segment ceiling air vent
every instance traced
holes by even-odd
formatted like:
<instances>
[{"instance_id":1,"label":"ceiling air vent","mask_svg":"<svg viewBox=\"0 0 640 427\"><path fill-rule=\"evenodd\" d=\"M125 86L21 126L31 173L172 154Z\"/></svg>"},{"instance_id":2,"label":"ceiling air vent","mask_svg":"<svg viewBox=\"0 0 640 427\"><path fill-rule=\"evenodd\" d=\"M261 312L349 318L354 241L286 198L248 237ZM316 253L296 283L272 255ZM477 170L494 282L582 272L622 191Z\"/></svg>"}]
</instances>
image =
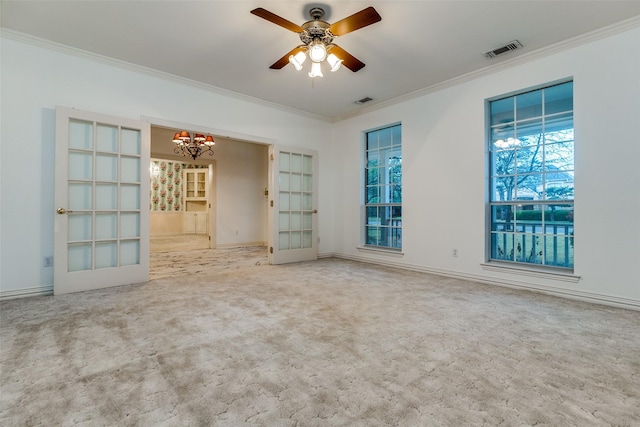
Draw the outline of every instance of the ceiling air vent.
<instances>
[{"instance_id":1,"label":"ceiling air vent","mask_svg":"<svg viewBox=\"0 0 640 427\"><path fill-rule=\"evenodd\" d=\"M515 40L510 42L505 45L490 51L484 53L489 58L493 58L497 56L516 49L523 47L521 43L519 41Z\"/></svg>"},{"instance_id":2,"label":"ceiling air vent","mask_svg":"<svg viewBox=\"0 0 640 427\"><path fill-rule=\"evenodd\" d=\"M374 99L367 96L359 100L355 101L356 104L361 105L368 102L373 100Z\"/></svg>"}]
</instances>

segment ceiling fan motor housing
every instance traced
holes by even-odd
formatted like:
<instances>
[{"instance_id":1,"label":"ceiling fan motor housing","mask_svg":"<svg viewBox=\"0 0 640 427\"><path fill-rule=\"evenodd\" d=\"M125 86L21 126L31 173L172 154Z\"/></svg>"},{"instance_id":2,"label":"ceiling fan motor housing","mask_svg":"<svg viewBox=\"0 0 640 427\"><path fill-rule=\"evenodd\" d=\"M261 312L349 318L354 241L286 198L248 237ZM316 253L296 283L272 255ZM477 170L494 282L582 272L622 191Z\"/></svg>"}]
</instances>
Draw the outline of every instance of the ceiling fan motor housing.
<instances>
[{"instance_id":1,"label":"ceiling fan motor housing","mask_svg":"<svg viewBox=\"0 0 640 427\"><path fill-rule=\"evenodd\" d=\"M315 40L321 40L325 45L329 45L333 41L334 35L329 30L330 24L322 19L325 13L323 9L315 7L311 9L309 13L310 13L312 20L306 22L300 26L304 29L299 35L301 42L307 46Z\"/></svg>"}]
</instances>

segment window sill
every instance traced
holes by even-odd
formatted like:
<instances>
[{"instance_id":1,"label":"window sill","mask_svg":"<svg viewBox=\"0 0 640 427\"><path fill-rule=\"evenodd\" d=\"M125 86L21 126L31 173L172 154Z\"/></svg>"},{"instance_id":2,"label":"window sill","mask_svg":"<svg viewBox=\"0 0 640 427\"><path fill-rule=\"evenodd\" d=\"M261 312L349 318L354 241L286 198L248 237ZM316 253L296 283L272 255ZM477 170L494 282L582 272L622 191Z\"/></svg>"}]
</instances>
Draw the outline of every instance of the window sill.
<instances>
[{"instance_id":1,"label":"window sill","mask_svg":"<svg viewBox=\"0 0 640 427\"><path fill-rule=\"evenodd\" d=\"M375 247L365 246L357 246L358 251L363 252L368 252L377 253L385 255L400 257L404 256L404 253L399 249L391 249Z\"/></svg>"},{"instance_id":2,"label":"window sill","mask_svg":"<svg viewBox=\"0 0 640 427\"><path fill-rule=\"evenodd\" d=\"M546 269L524 266L507 264L495 262L481 263L482 269L490 271L535 277L548 279L573 283L577 283L581 277L573 274L573 272L553 269L548 270Z\"/></svg>"}]
</instances>

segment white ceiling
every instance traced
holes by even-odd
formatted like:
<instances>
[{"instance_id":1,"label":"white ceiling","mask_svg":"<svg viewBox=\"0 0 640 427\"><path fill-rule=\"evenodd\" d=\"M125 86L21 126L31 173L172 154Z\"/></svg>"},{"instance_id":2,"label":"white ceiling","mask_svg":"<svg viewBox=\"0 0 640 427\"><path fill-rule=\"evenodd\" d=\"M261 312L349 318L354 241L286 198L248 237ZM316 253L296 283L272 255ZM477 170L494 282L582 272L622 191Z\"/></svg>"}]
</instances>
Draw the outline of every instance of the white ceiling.
<instances>
[{"instance_id":1,"label":"white ceiling","mask_svg":"<svg viewBox=\"0 0 640 427\"><path fill-rule=\"evenodd\" d=\"M1 23L8 35L15 31L195 81L334 120L357 114L359 109L397 98L571 39L627 19L634 25L640 16L640 1L481 1L327 1L323 3L298 1L245 0L207 1L106 1L94 0L58 1L3 0ZM299 73L289 64L281 70L270 70L269 66L301 42L296 34L249 13L253 8L262 7L296 24L307 22L309 7L321 5L327 13L324 19L331 24L369 6L375 6L383 21L337 38L333 41L365 63L366 67L355 74L344 67L333 74L324 69L324 78L309 79L307 66ZM484 53L515 39L519 40L525 47L493 59L485 58ZM360 107L353 101L369 96L374 100Z\"/></svg>"}]
</instances>

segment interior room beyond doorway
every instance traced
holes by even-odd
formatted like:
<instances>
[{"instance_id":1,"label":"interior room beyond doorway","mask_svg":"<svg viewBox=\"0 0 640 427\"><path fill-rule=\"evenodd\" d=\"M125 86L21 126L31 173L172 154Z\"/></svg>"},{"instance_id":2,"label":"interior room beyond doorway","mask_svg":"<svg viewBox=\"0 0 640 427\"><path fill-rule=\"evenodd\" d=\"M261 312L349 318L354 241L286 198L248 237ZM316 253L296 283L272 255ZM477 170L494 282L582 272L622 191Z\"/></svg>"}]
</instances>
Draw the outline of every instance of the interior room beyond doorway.
<instances>
[{"instance_id":1,"label":"interior room beyond doorway","mask_svg":"<svg viewBox=\"0 0 640 427\"><path fill-rule=\"evenodd\" d=\"M151 126L151 132L150 241L150 251L154 253L245 246L265 246L267 241L267 230L268 146L260 144L215 136L214 154L210 156L206 153L194 159L174 153L173 135L177 129L155 126Z\"/></svg>"}]
</instances>

